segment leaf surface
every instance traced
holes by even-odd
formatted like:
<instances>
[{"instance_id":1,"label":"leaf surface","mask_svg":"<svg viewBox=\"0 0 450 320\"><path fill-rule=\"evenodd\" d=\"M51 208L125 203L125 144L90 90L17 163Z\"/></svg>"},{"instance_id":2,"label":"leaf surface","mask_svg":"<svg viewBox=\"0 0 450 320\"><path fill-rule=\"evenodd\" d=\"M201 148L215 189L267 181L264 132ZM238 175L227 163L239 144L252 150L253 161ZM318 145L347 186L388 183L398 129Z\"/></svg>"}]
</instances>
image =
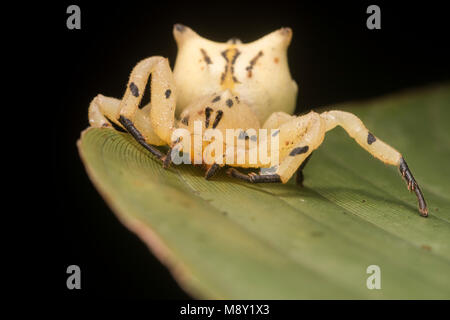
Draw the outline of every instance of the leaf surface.
<instances>
[{"instance_id":1,"label":"leaf surface","mask_svg":"<svg viewBox=\"0 0 450 320\"><path fill-rule=\"evenodd\" d=\"M303 188L298 187L293 180L286 184L267 184L253 185L232 179L222 173L209 182L204 179L202 169L186 165L174 166L166 170L127 134L108 129L86 129L78 143L79 151L91 180L121 221L144 241L158 258L168 266L175 278L189 293L198 298L255 299L450 299L450 293L450 135L450 85L444 85L389 96L373 100L332 107L355 113L375 135L401 152L422 189L429 206L430 217L419 217L415 195L408 192L397 168L385 165L363 150L340 127L326 134L325 142L314 154L304 171L305 181ZM372 264L381 268L381 290L369 290L365 282L370 275L365 271Z\"/></svg>"}]
</instances>

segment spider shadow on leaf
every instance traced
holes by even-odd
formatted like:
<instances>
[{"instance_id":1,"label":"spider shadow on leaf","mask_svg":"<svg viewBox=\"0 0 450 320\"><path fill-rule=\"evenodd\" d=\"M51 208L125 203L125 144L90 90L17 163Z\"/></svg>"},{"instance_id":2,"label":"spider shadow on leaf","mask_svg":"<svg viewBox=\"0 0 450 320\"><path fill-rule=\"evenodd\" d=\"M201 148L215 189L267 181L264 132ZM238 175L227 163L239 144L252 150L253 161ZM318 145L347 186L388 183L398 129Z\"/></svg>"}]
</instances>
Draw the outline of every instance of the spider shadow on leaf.
<instances>
[{"instance_id":1,"label":"spider shadow on leaf","mask_svg":"<svg viewBox=\"0 0 450 320\"><path fill-rule=\"evenodd\" d=\"M359 189L342 186L343 187L331 187L309 188L303 188L312 196L319 197L333 203L334 204L339 205L337 201L341 199L351 203L351 204L367 210L374 207L383 207L391 208L395 211L409 211L416 216L416 207L404 201L387 196L385 197L376 193L363 189ZM349 194L353 195L349 201ZM346 194L345 198L340 196ZM333 197L329 197L326 195L333 195ZM286 196L292 196L291 194Z\"/></svg>"},{"instance_id":2,"label":"spider shadow on leaf","mask_svg":"<svg viewBox=\"0 0 450 320\"><path fill-rule=\"evenodd\" d=\"M280 197L312 197L324 199L336 204L335 202L323 195L330 195L345 194L354 194L355 204L362 205L367 204L382 203L387 206L394 206L398 208L404 208L415 212L416 208L410 204L397 199L392 199L389 197L383 197L369 191L362 189L349 188L344 186L340 187L320 187L320 190L306 186L301 186L296 183L294 178L285 184L277 183L271 183L253 184L244 182L231 177L226 174L226 167L219 169L219 172L207 183L222 182L233 183L247 188L273 196ZM197 178L204 178L205 174L205 170L202 165L180 164L166 169L180 175L187 174ZM146 150L132 139L127 137L137 148L142 149L142 152L146 153ZM255 172L255 169L241 169L244 173ZM165 151L167 147L159 147ZM152 158L152 161L159 163L157 160Z\"/></svg>"},{"instance_id":3,"label":"spider shadow on leaf","mask_svg":"<svg viewBox=\"0 0 450 320\"><path fill-rule=\"evenodd\" d=\"M394 207L400 210L410 210L412 214L415 214L416 208L412 205L401 200L381 196L367 190L345 187L321 187L320 189L312 187L297 185L293 179L286 184L251 184L239 181L226 177L225 179L231 183L237 183L253 190L277 197L291 198L298 197L304 198L306 200L313 197L322 201L330 202L337 205L337 202L324 195L354 194L351 201L360 206L364 206L369 208L375 205L379 205L387 207ZM333 197L338 199L338 196Z\"/></svg>"}]
</instances>

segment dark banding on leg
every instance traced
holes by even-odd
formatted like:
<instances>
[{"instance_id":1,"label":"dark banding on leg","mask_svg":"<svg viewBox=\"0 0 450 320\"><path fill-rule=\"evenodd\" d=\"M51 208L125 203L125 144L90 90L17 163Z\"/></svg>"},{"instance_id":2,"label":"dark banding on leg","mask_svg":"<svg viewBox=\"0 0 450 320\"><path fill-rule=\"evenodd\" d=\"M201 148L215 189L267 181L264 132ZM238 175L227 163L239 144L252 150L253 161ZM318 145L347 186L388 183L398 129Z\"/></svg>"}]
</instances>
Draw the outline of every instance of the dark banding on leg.
<instances>
[{"instance_id":1,"label":"dark banding on leg","mask_svg":"<svg viewBox=\"0 0 450 320\"><path fill-rule=\"evenodd\" d=\"M251 182L250 180L250 176L249 176L246 174L244 174L233 168L231 168L227 170L227 174L232 177L237 178L243 180L247 182Z\"/></svg>"},{"instance_id":2,"label":"dark banding on leg","mask_svg":"<svg viewBox=\"0 0 450 320\"><path fill-rule=\"evenodd\" d=\"M166 154L163 158L162 161L163 159L163 168L166 169L169 167L172 162L171 154L172 152L172 148L169 148L168 152Z\"/></svg>"},{"instance_id":3,"label":"dark banding on leg","mask_svg":"<svg viewBox=\"0 0 450 320\"><path fill-rule=\"evenodd\" d=\"M125 117L121 115L119 119L119 121L126 129L140 144L154 155L159 159L163 159L164 154L160 151L155 147L147 143L142 135L137 129L131 121Z\"/></svg>"},{"instance_id":4,"label":"dark banding on leg","mask_svg":"<svg viewBox=\"0 0 450 320\"><path fill-rule=\"evenodd\" d=\"M311 153L302 163L298 169L297 171L296 178L296 183L301 186L303 186L304 177L303 170L311 157L313 153Z\"/></svg>"},{"instance_id":5,"label":"dark banding on leg","mask_svg":"<svg viewBox=\"0 0 450 320\"><path fill-rule=\"evenodd\" d=\"M367 143L370 145L376 141L376 137L371 133L369 131L367 138Z\"/></svg>"},{"instance_id":6,"label":"dark banding on leg","mask_svg":"<svg viewBox=\"0 0 450 320\"><path fill-rule=\"evenodd\" d=\"M405 181L406 181L407 185L409 191L413 190L415 193L418 199L419 207L419 211L422 216L427 217L428 215L428 209L424 198L422 193L409 168L406 162L403 157L402 157L400 161L399 169L402 176Z\"/></svg>"},{"instance_id":7,"label":"dark banding on leg","mask_svg":"<svg viewBox=\"0 0 450 320\"><path fill-rule=\"evenodd\" d=\"M205 177L206 180L209 180L211 178L219 171L220 167L218 164L214 163L206 172Z\"/></svg>"},{"instance_id":8,"label":"dark banding on leg","mask_svg":"<svg viewBox=\"0 0 450 320\"><path fill-rule=\"evenodd\" d=\"M256 174L257 175L250 176L251 182L256 183L281 183L281 179L279 175L277 174L264 175Z\"/></svg>"},{"instance_id":9,"label":"dark banding on leg","mask_svg":"<svg viewBox=\"0 0 450 320\"><path fill-rule=\"evenodd\" d=\"M130 90L132 94L134 97L138 97L139 95L139 90L138 88L134 82L131 82L129 85Z\"/></svg>"},{"instance_id":10,"label":"dark banding on leg","mask_svg":"<svg viewBox=\"0 0 450 320\"><path fill-rule=\"evenodd\" d=\"M125 130L121 127L115 123L106 116L105 117L106 119L111 125L114 129L120 132L128 132Z\"/></svg>"},{"instance_id":11,"label":"dark banding on leg","mask_svg":"<svg viewBox=\"0 0 450 320\"><path fill-rule=\"evenodd\" d=\"M270 174L266 175L256 174L252 174L250 175L244 174L233 168L230 168L226 173L232 177L240 179L250 183L281 183L281 179L279 175L277 174Z\"/></svg>"}]
</instances>

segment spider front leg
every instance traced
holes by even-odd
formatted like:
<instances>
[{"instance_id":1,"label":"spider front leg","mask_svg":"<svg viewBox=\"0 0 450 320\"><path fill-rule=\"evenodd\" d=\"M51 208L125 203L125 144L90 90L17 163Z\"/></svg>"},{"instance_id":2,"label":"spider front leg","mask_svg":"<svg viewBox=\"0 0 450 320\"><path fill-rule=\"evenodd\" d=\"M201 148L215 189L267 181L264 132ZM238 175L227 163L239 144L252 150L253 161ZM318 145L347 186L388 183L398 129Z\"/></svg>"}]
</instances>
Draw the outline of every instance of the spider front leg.
<instances>
[{"instance_id":1,"label":"spider front leg","mask_svg":"<svg viewBox=\"0 0 450 320\"><path fill-rule=\"evenodd\" d=\"M229 168L227 172L228 175L235 178L251 183L278 183L282 182L280 176L277 174L259 174L253 173L245 174L241 172L234 168Z\"/></svg>"},{"instance_id":2,"label":"spider front leg","mask_svg":"<svg viewBox=\"0 0 450 320\"><path fill-rule=\"evenodd\" d=\"M405 161L402 155L396 150L376 137L367 129L359 118L350 113L336 110L321 113L321 117L325 120L326 130L329 131L338 125L342 127L358 144L375 157L387 164L396 166L398 167L403 178L406 182L409 191L414 191L418 200L420 214L425 217L428 216L428 209L423 195L419 187Z\"/></svg>"},{"instance_id":3,"label":"spider front leg","mask_svg":"<svg viewBox=\"0 0 450 320\"><path fill-rule=\"evenodd\" d=\"M169 66L168 60L162 57L150 57L138 63L134 68L130 76L125 93L121 101L99 95L92 101L89 111L89 116L91 125L96 126L106 126L112 122L127 130L138 142L159 159L162 160L166 168L170 163L170 156L169 158L158 150L154 145L172 145L171 137L174 129L174 116L176 99L174 82L172 73ZM151 89L151 104L139 111L139 106L150 74L152 74Z\"/></svg>"},{"instance_id":4,"label":"spider front leg","mask_svg":"<svg viewBox=\"0 0 450 320\"><path fill-rule=\"evenodd\" d=\"M296 178L296 182L299 186L303 187L304 176L303 171L305 167L309 161L313 153L311 153L302 163L298 169L297 168Z\"/></svg>"},{"instance_id":5,"label":"spider front leg","mask_svg":"<svg viewBox=\"0 0 450 320\"><path fill-rule=\"evenodd\" d=\"M291 120L296 118L297 117L284 112L273 112L265 122L263 126L263 128L269 129L273 129L280 128L281 125ZM311 153L300 166L297 170L296 177L296 182L299 186L303 186L304 177L303 170L311 157L312 153Z\"/></svg>"},{"instance_id":6,"label":"spider front leg","mask_svg":"<svg viewBox=\"0 0 450 320\"><path fill-rule=\"evenodd\" d=\"M125 94L121 102L119 121L135 139L151 152L160 158L162 157L157 149L147 143L142 135L134 124L134 118L144 92L150 74L152 74L151 89L151 95L152 107L150 110L150 120L152 127L160 139L164 141L171 147L172 143L171 139L174 128L174 118L176 98L174 81L172 73L167 59L160 57L150 57L138 63L133 70L130 77ZM166 168L170 163L170 152L164 157L163 162Z\"/></svg>"},{"instance_id":7,"label":"spider front leg","mask_svg":"<svg viewBox=\"0 0 450 320\"><path fill-rule=\"evenodd\" d=\"M415 180L406 162L403 157L400 159L399 170L404 180L406 181L408 190L410 191L414 191L418 199L419 205L419 210L422 216L426 217L427 215L428 217L428 211L426 203L421 190L419 186Z\"/></svg>"},{"instance_id":8,"label":"spider front leg","mask_svg":"<svg viewBox=\"0 0 450 320\"><path fill-rule=\"evenodd\" d=\"M280 127L280 164L267 169L261 169L260 175L252 174L246 175L233 168L227 172L232 176L252 183L261 182L280 182L284 183L288 181L297 169L301 170L312 152L320 146L323 141L325 133L338 125L344 128L349 135L361 146L375 157L387 164L398 166L401 174L407 183L409 191L414 191L418 199L419 209L420 214L425 217L429 215L426 203L420 188L415 180L402 155L396 150L374 136L364 125L361 120L351 113L340 111L329 111L319 115L313 112L301 117L295 118L285 122Z\"/></svg>"},{"instance_id":9,"label":"spider front leg","mask_svg":"<svg viewBox=\"0 0 450 320\"><path fill-rule=\"evenodd\" d=\"M91 101L89 108L89 122L92 127L114 128L119 131L128 132L119 120L120 108L121 100L99 94ZM156 155L158 159L162 158L164 155L157 149L151 146L159 146L167 144L162 140L160 139L151 126L149 116L150 104L149 104L143 108L136 111L135 122L135 127L142 137L145 142L144 146L148 150L150 147L152 153Z\"/></svg>"},{"instance_id":10,"label":"spider front leg","mask_svg":"<svg viewBox=\"0 0 450 320\"><path fill-rule=\"evenodd\" d=\"M281 125L291 120L296 118L296 116L283 112L273 112L265 122L263 126L263 128L272 129L280 128ZM312 153L311 153L300 166L297 170L296 177L296 182L299 186L303 186L304 177L303 170L311 157Z\"/></svg>"},{"instance_id":11,"label":"spider front leg","mask_svg":"<svg viewBox=\"0 0 450 320\"><path fill-rule=\"evenodd\" d=\"M209 180L218 173L221 167L219 164L215 163L211 165L209 165L206 167L205 178L207 180Z\"/></svg>"}]
</instances>

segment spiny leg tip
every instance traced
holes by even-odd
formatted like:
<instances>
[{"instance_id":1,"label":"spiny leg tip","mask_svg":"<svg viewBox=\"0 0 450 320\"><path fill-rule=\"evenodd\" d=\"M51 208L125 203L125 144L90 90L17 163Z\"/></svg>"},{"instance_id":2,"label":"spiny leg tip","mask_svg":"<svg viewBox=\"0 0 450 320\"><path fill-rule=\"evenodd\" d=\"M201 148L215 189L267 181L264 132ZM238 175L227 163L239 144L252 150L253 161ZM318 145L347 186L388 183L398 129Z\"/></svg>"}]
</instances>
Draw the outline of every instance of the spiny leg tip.
<instances>
[{"instance_id":1,"label":"spiny leg tip","mask_svg":"<svg viewBox=\"0 0 450 320\"><path fill-rule=\"evenodd\" d=\"M419 209L420 215L423 217L428 217L428 208L423 208L425 209Z\"/></svg>"},{"instance_id":2,"label":"spiny leg tip","mask_svg":"<svg viewBox=\"0 0 450 320\"><path fill-rule=\"evenodd\" d=\"M419 212L422 217L427 217L428 215L428 209L424 198L422 193L411 172L403 157L400 160L399 169L403 178L406 182L408 191L410 192L413 191L416 193L417 198L419 202Z\"/></svg>"}]
</instances>

